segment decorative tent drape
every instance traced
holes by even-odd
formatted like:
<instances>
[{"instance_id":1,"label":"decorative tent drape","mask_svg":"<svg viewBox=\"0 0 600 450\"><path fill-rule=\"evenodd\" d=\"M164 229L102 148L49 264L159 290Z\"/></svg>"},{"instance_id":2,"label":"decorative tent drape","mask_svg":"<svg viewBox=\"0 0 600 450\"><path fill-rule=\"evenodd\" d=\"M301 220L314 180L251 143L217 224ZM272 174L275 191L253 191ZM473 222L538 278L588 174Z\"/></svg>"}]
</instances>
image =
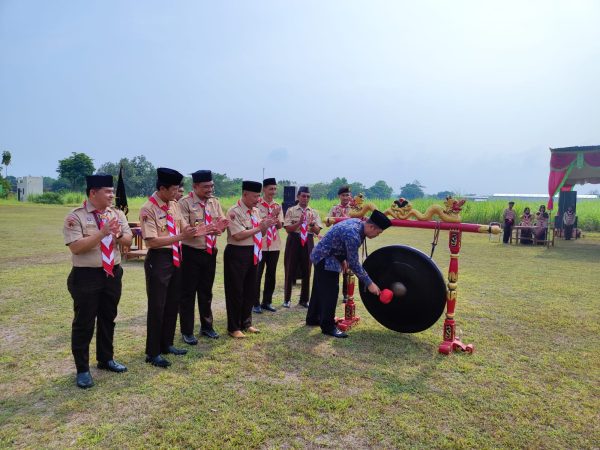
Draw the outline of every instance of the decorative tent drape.
<instances>
[{"instance_id":1,"label":"decorative tent drape","mask_svg":"<svg viewBox=\"0 0 600 450\"><path fill-rule=\"evenodd\" d=\"M569 147L565 148L551 149L550 170L548 182L548 190L549 196L548 209L553 209L553 197L561 190L571 190L574 184L596 183L600 183L600 146L591 146L589 147Z\"/></svg>"}]
</instances>

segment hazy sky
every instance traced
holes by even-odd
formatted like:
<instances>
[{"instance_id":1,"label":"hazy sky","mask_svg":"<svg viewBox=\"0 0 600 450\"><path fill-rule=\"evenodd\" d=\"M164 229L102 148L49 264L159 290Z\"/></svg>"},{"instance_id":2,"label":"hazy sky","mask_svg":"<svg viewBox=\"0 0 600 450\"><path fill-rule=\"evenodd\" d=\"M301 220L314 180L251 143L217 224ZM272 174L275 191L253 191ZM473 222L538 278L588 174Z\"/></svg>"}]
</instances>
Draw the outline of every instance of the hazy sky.
<instances>
[{"instance_id":1,"label":"hazy sky","mask_svg":"<svg viewBox=\"0 0 600 450\"><path fill-rule=\"evenodd\" d=\"M203 167L235 177L260 180L263 174L310 184L340 176L368 185L382 178L396 190L417 178L430 194L447 189L463 193L546 192L550 147L600 144L600 1L458 1L345 1L94 1L0 0L0 150L10 150L14 158L8 174L56 176L57 161L77 151L89 154L97 165L143 154L156 166L173 167L187 174ZM584 193L600 187L588 185L579 191Z\"/></svg>"}]
</instances>

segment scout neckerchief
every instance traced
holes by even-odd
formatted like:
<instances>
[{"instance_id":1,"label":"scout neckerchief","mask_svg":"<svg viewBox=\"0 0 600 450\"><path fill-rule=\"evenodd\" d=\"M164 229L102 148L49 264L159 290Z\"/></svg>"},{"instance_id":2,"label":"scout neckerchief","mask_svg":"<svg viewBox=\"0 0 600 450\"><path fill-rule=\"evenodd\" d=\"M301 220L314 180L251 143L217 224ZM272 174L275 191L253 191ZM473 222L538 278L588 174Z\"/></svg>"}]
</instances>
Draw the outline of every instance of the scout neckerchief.
<instances>
[{"instance_id":1,"label":"scout neckerchief","mask_svg":"<svg viewBox=\"0 0 600 450\"><path fill-rule=\"evenodd\" d=\"M269 227L266 232L267 244L267 248L271 248L270 247L273 241L277 239L277 230L275 225L274 225L270 227ZM269 205L264 199L261 199L261 203L263 207L264 207L268 210L268 214L270 217L271 213L272 215L274 203L273 205Z\"/></svg>"},{"instance_id":2,"label":"scout neckerchief","mask_svg":"<svg viewBox=\"0 0 600 450\"><path fill-rule=\"evenodd\" d=\"M114 265L114 242L112 233L102 238L101 242L102 266L107 276L114 277L113 271ZM103 226L108 220L108 215L96 209L92 212L98 228L100 231ZM87 211L87 201L84 201L83 206Z\"/></svg>"},{"instance_id":3,"label":"scout neckerchief","mask_svg":"<svg viewBox=\"0 0 600 450\"><path fill-rule=\"evenodd\" d=\"M213 255L213 249L216 245L216 235L206 235L205 238L206 246L206 250L208 254ZM198 202L204 211L204 217L206 225L210 225L212 221L211 215L207 207L207 202L205 203L200 200ZM189 195L193 199L193 194L191 191Z\"/></svg>"},{"instance_id":4,"label":"scout neckerchief","mask_svg":"<svg viewBox=\"0 0 600 450\"><path fill-rule=\"evenodd\" d=\"M254 244L253 255L254 253L253 262L255 266L261 261L262 257L262 234L259 230L259 232L253 235L253 240ZM250 217L251 223L253 228L259 227L259 222L257 218L252 214L252 209L247 209L247 212ZM243 210L242 204L240 200L238 200L238 204Z\"/></svg>"},{"instance_id":5,"label":"scout neckerchief","mask_svg":"<svg viewBox=\"0 0 600 450\"><path fill-rule=\"evenodd\" d=\"M307 227L307 219L306 214L307 210L303 208L302 221L302 222L300 226L300 234L301 246L304 247L307 241L308 232Z\"/></svg>"},{"instance_id":6,"label":"scout neckerchief","mask_svg":"<svg viewBox=\"0 0 600 450\"><path fill-rule=\"evenodd\" d=\"M167 225L167 229L169 233L169 236L177 236L177 228L173 217L171 211L168 206L168 203L160 207L154 196L149 196L149 201L162 210L166 213ZM181 242L177 241L172 244L172 251L173 263L175 267L180 267L180 243Z\"/></svg>"}]
</instances>

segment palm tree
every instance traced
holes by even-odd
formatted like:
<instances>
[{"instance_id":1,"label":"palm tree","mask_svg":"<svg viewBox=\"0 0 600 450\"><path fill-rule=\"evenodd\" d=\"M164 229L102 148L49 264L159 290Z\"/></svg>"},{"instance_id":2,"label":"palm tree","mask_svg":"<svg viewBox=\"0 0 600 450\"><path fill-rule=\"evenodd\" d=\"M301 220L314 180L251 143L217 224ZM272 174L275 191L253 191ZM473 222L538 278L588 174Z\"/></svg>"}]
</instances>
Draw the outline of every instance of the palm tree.
<instances>
[{"instance_id":1,"label":"palm tree","mask_svg":"<svg viewBox=\"0 0 600 450\"><path fill-rule=\"evenodd\" d=\"M3 151L2 156L2 165L5 165L5 179L7 176L7 168L11 161L11 155L10 151Z\"/></svg>"}]
</instances>

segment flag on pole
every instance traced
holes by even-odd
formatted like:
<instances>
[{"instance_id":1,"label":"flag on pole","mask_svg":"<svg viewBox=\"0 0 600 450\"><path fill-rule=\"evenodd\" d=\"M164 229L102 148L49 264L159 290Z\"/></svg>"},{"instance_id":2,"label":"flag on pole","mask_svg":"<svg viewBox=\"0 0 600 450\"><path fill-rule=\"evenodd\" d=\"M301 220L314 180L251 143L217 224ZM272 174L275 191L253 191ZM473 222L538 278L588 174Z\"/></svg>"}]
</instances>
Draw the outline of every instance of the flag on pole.
<instances>
[{"instance_id":1,"label":"flag on pole","mask_svg":"<svg viewBox=\"0 0 600 450\"><path fill-rule=\"evenodd\" d=\"M121 164L120 168L118 178L116 194L116 207L122 210L127 217L128 211L128 205L124 182L123 177L123 168Z\"/></svg>"}]
</instances>

